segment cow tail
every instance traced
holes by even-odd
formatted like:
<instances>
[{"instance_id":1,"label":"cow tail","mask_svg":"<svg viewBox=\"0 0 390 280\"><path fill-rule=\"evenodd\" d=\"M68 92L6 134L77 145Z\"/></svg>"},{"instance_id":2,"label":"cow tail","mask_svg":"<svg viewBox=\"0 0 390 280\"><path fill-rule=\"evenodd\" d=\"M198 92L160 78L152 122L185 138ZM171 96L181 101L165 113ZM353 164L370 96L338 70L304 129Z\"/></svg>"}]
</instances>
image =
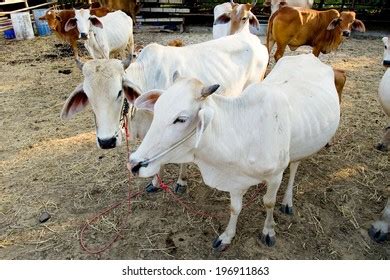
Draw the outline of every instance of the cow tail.
<instances>
[{"instance_id":1,"label":"cow tail","mask_svg":"<svg viewBox=\"0 0 390 280\"><path fill-rule=\"evenodd\" d=\"M271 51L269 46L269 42L273 26L273 23L274 17L277 12L272 15L271 16L269 19L267 28L267 32L266 45L269 55Z\"/></svg>"}]
</instances>

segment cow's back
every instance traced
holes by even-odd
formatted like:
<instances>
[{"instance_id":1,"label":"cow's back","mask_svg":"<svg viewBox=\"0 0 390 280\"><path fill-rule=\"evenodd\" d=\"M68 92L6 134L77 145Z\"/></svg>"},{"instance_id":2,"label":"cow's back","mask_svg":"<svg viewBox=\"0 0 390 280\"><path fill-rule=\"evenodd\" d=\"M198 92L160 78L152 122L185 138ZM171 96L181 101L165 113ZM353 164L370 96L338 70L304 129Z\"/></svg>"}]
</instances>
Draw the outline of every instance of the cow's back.
<instances>
[{"instance_id":1,"label":"cow's back","mask_svg":"<svg viewBox=\"0 0 390 280\"><path fill-rule=\"evenodd\" d=\"M337 129L340 117L340 109L338 96L334 81L334 73L332 67L324 64L312 54L295 56L287 56L280 59L263 83L275 87L275 89L287 95L289 106L289 110L291 125L291 143L290 147L291 151L290 157L292 161L300 160L316 152L326 145L333 136Z\"/></svg>"},{"instance_id":2,"label":"cow's back","mask_svg":"<svg viewBox=\"0 0 390 280\"><path fill-rule=\"evenodd\" d=\"M121 11L115 11L108 14L100 18L103 23L103 28L104 32L97 33L97 40L104 40L108 44L110 51L113 51L125 48L128 43L129 38L133 36L133 26L132 19L125 13ZM99 28L95 28L96 30L101 31Z\"/></svg>"},{"instance_id":3,"label":"cow's back","mask_svg":"<svg viewBox=\"0 0 390 280\"><path fill-rule=\"evenodd\" d=\"M173 72L178 71L181 76L196 78L208 84L212 84L219 83L226 90L226 94L231 95L240 94L245 87L249 84L261 80L268 62L268 54L266 48L262 45L257 37L248 33L240 33L233 35L197 44L177 48L155 44L151 44L144 48L137 59L138 65L142 64L148 81L142 90L144 91L156 88L166 89L172 82ZM130 68L137 67L134 65L130 65Z\"/></svg>"}]
</instances>

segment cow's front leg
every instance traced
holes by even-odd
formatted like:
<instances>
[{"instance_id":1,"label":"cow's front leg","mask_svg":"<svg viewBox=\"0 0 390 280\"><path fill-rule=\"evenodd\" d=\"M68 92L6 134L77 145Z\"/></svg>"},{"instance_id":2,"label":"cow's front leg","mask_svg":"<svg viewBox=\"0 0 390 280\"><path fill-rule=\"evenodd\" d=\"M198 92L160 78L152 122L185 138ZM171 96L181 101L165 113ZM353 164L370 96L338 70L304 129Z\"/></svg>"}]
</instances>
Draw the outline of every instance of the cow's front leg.
<instances>
[{"instance_id":1,"label":"cow's front leg","mask_svg":"<svg viewBox=\"0 0 390 280\"><path fill-rule=\"evenodd\" d=\"M179 194L182 194L186 192L187 184L187 165L185 164L180 164L180 168L179 175L177 182L174 188L174 191Z\"/></svg>"},{"instance_id":2,"label":"cow's front leg","mask_svg":"<svg viewBox=\"0 0 390 280\"><path fill-rule=\"evenodd\" d=\"M282 179L283 173L279 174L267 182L267 189L266 193L263 198L263 202L266 208L267 215L266 218L260 239L262 243L270 247L275 245L276 241L276 235L274 229L275 224L273 215L276 199L276 195L281 183Z\"/></svg>"},{"instance_id":3,"label":"cow's front leg","mask_svg":"<svg viewBox=\"0 0 390 280\"><path fill-rule=\"evenodd\" d=\"M383 213L380 219L374 222L371 226L368 232L370 237L375 241L378 242L382 242L386 240L390 237L390 198L388 198L387 203L383 211Z\"/></svg>"},{"instance_id":4,"label":"cow's front leg","mask_svg":"<svg viewBox=\"0 0 390 280\"><path fill-rule=\"evenodd\" d=\"M299 161L297 162L291 162L290 165L289 170L290 168L290 173L288 185L284 196L282 204L280 209L283 213L291 215L293 214L293 186L295 178L296 173L300 162Z\"/></svg>"},{"instance_id":5,"label":"cow's front leg","mask_svg":"<svg viewBox=\"0 0 390 280\"><path fill-rule=\"evenodd\" d=\"M146 186L145 191L149 193L151 193L156 192L160 190L158 176L160 176L161 172L159 171L153 178L151 182Z\"/></svg>"},{"instance_id":6,"label":"cow's front leg","mask_svg":"<svg viewBox=\"0 0 390 280\"><path fill-rule=\"evenodd\" d=\"M242 202L245 191L238 192L236 191L234 192L230 192L231 202L231 213L229 222L227 227L223 233L218 237L214 240L212 245L214 249L220 252L226 250L231 242L231 241L235 235L236 231L237 220L242 208Z\"/></svg>"}]
</instances>

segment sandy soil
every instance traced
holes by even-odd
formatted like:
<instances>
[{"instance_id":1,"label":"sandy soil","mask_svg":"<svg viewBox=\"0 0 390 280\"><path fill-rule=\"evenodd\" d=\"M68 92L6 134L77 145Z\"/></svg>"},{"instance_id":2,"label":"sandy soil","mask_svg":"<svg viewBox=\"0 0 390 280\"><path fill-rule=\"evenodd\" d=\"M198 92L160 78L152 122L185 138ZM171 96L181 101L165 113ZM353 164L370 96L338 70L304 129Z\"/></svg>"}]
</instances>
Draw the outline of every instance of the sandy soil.
<instances>
[{"instance_id":1,"label":"sandy soil","mask_svg":"<svg viewBox=\"0 0 390 280\"><path fill-rule=\"evenodd\" d=\"M229 202L227 194L216 191L204 185L196 166L191 165L188 192L183 197L192 207L219 215L218 219L202 218L188 213L173 201L169 194L162 192L142 196L133 200L132 213L119 240L108 250L98 255L89 255L79 245L80 227L101 210L118 201L125 199L128 191L127 171L125 167L126 151L125 146L109 151L98 150L95 143L95 133L91 109L86 110L68 122L60 121L59 114L65 99L82 80L81 73L76 67L71 54L54 36L26 41L0 41L0 124L0 259L272 259L390 259L390 242L376 244L369 239L367 232L370 223L378 217L390 188L390 166L389 153L382 153L373 148L382 135L382 130L388 121L377 102L377 89L384 70L381 64L383 47L380 38L362 37L348 39L336 53L321 56L322 61L347 71L348 77L342 103L342 121L333 145L302 163L298 171L294 193L295 214L291 217L275 211L277 243L273 249L257 244L256 238L263 225L265 213L261 198L264 190L254 203L242 210L237 229L237 234L228 251L221 254L214 253L210 242L222 231L228 222ZM85 242L91 247L104 245L117 231L119 220L127 215L126 205L100 219L85 234ZM211 40L211 31L178 34L150 33L135 34L136 42L145 44L154 41L164 44L171 39L180 38L187 44ZM179 168L171 164L163 176L166 182L173 181ZM142 190L149 180L131 178L131 190ZM39 223L38 218L46 210L52 217L45 223ZM278 195L279 204L288 180L284 180L282 190ZM293 53L308 52L307 47Z\"/></svg>"}]
</instances>

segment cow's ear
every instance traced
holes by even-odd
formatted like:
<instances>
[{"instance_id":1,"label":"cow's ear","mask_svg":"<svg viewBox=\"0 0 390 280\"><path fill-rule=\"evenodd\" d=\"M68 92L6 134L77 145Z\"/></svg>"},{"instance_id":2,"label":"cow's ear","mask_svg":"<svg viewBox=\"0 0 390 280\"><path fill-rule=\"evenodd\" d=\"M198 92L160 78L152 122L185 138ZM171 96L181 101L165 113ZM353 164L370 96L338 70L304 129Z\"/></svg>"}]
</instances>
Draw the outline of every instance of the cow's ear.
<instances>
[{"instance_id":1,"label":"cow's ear","mask_svg":"<svg viewBox=\"0 0 390 280\"><path fill-rule=\"evenodd\" d=\"M359 32L365 32L366 30L365 26L363 22L357 19L356 18L352 25L352 29L353 29Z\"/></svg>"},{"instance_id":2,"label":"cow's ear","mask_svg":"<svg viewBox=\"0 0 390 280\"><path fill-rule=\"evenodd\" d=\"M223 24L227 23L231 20L230 15L229 13L225 13L221 15L214 21L214 25Z\"/></svg>"},{"instance_id":3,"label":"cow's ear","mask_svg":"<svg viewBox=\"0 0 390 280\"><path fill-rule=\"evenodd\" d=\"M63 107L61 114L61 119L66 120L71 118L75 114L81 111L87 106L88 102L88 98L85 93L83 89L83 84L79 84L76 88L70 95L66 101Z\"/></svg>"},{"instance_id":4,"label":"cow's ear","mask_svg":"<svg viewBox=\"0 0 390 280\"><path fill-rule=\"evenodd\" d=\"M41 21L46 20L47 20L47 19L46 15L39 17L39 20L43 20Z\"/></svg>"},{"instance_id":5,"label":"cow's ear","mask_svg":"<svg viewBox=\"0 0 390 280\"><path fill-rule=\"evenodd\" d=\"M126 99L130 102L128 103L134 104L134 102L142 93L141 89L139 88L134 84L126 79L124 79L122 85L125 95Z\"/></svg>"},{"instance_id":6,"label":"cow's ear","mask_svg":"<svg viewBox=\"0 0 390 280\"><path fill-rule=\"evenodd\" d=\"M99 28L103 28L103 25L101 21L95 16L92 16L88 19L90 20L92 25Z\"/></svg>"},{"instance_id":7,"label":"cow's ear","mask_svg":"<svg viewBox=\"0 0 390 280\"><path fill-rule=\"evenodd\" d=\"M329 24L327 28L327 30L332 30L334 29L340 24L341 20L340 18L336 18L332 20Z\"/></svg>"},{"instance_id":8,"label":"cow's ear","mask_svg":"<svg viewBox=\"0 0 390 280\"><path fill-rule=\"evenodd\" d=\"M254 27L254 28L259 29L260 25L259 26L259 22L255 15L251 12L250 11L249 20L249 24Z\"/></svg>"},{"instance_id":9,"label":"cow's ear","mask_svg":"<svg viewBox=\"0 0 390 280\"><path fill-rule=\"evenodd\" d=\"M141 109L146 110L153 112L154 110L154 106L160 96L163 92L164 91L160 90L155 89L145 93L140 96L135 100L134 105L137 109Z\"/></svg>"},{"instance_id":10,"label":"cow's ear","mask_svg":"<svg viewBox=\"0 0 390 280\"><path fill-rule=\"evenodd\" d=\"M196 137L195 148L198 148L200 142L202 138L203 134L205 130L208 126L212 120L214 115L214 111L212 108L208 107L205 107L200 110L199 109L198 116L199 120L197 126L196 133Z\"/></svg>"},{"instance_id":11,"label":"cow's ear","mask_svg":"<svg viewBox=\"0 0 390 280\"><path fill-rule=\"evenodd\" d=\"M75 18L71 18L66 22L65 27L65 32L67 32L76 27L77 25L77 19Z\"/></svg>"}]
</instances>

